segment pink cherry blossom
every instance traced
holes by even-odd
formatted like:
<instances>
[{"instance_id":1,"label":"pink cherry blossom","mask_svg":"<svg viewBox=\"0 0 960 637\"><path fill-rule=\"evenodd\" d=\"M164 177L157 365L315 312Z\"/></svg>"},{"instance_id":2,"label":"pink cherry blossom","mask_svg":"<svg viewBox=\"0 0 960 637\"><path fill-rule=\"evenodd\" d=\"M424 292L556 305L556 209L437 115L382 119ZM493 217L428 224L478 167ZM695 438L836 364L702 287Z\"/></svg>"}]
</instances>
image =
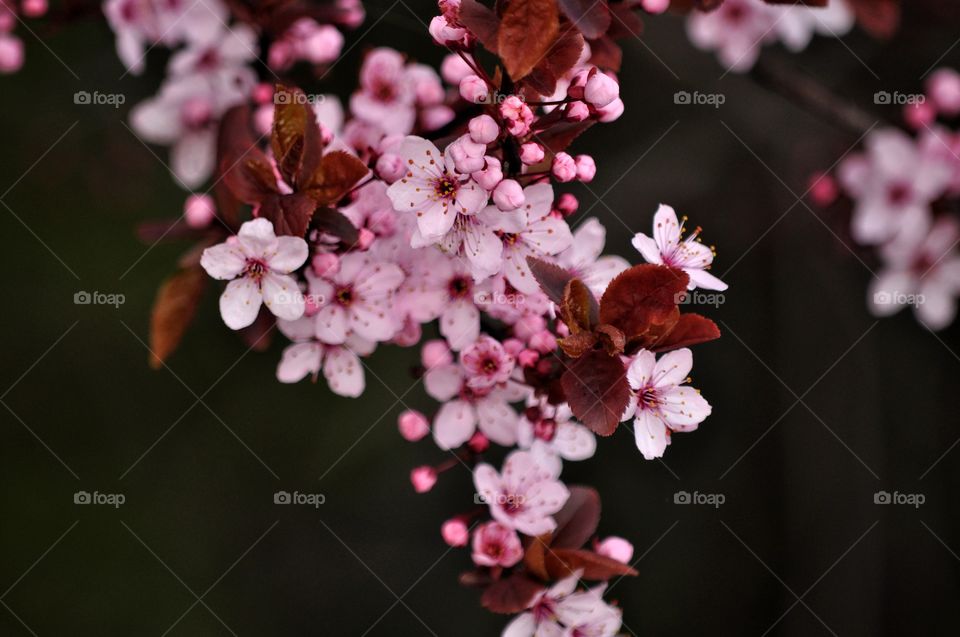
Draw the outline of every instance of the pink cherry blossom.
<instances>
[{"instance_id":1,"label":"pink cherry blossom","mask_svg":"<svg viewBox=\"0 0 960 637\"><path fill-rule=\"evenodd\" d=\"M514 358L506 352L501 344L496 340L483 334L477 341L460 351L460 360L467 377L466 382L467 386L474 390L482 390L506 382L510 378L515 366Z\"/></svg>"},{"instance_id":2,"label":"pink cherry blossom","mask_svg":"<svg viewBox=\"0 0 960 637\"><path fill-rule=\"evenodd\" d=\"M479 566L493 567L497 566L507 568L515 565L523 558L524 552L520 539L515 530L498 522L492 521L481 525L474 531L472 559Z\"/></svg>"},{"instance_id":3,"label":"pink cherry blossom","mask_svg":"<svg viewBox=\"0 0 960 637\"><path fill-rule=\"evenodd\" d=\"M491 465L483 463L477 465L474 471L474 484L478 493L489 506L494 519L509 527L527 535L536 536L552 531L556 528L556 522L552 516L560 510L570 495L565 485L556 479L556 475L537 463L533 455L525 451L514 451L505 460L502 472L498 473Z\"/></svg>"},{"instance_id":4,"label":"pink cherry blossom","mask_svg":"<svg viewBox=\"0 0 960 637\"><path fill-rule=\"evenodd\" d=\"M711 407L698 391L684 384L692 367L692 353L686 348L666 353L657 361L654 354L645 350L639 352L628 367L627 378L632 391L631 399L622 420L633 418L634 431L637 447L647 460L661 457L670 441L670 433L693 431L711 412Z\"/></svg>"},{"instance_id":5,"label":"pink cherry blossom","mask_svg":"<svg viewBox=\"0 0 960 637\"><path fill-rule=\"evenodd\" d=\"M588 428L573 420L572 413L566 403L556 406L545 405L528 408L518 423L518 446L523 449L529 449L541 464L552 469L559 474L562 460L577 461L585 460L593 456L596 450L596 440L594 435Z\"/></svg>"},{"instance_id":6,"label":"pink cherry blossom","mask_svg":"<svg viewBox=\"0 0 960 637\"><path fill-rule=\"evenodd\" d=\"M262 218L244 223L235 239L205 249L201 257L201 264L209 275L217 279L230 281L220 298L220 313L227 326L236 330L254 323L262 302L277 317L290 320L299 318L304 313L304 300L295 279L288 275L303 265L308 255L307 243L299 237L275 236L272 225L268 220Z\"/></svg>"},{"instance_id":7,"label":"pink cherry blossom","mask_svg":"<svg viewBox=\"0 0 960 637\"><path fill-rule=\"evenodd\" d=\"M432 143L420 137L410 136L403 141L398 153L407 165L407 174L389 187L387 192L395 210L401 213L415 212L419 232L425 244L438 243L451 229L459 217L476 214L487 201L488 193L468 177L457 173L449 153L442 154Z\"/></svg>"},{"instance_id":8,"label":"pink cherry blossom","mask_svg":"<svg viewBox=\"0 0 960 637\"><path fill-rule=\"evenodd\" d=\"M277 368L277 379L283 383L296 383L308 377L315 381L321 369L331 391L339 395L349 397L359 397L365 389L365 371L359 356L368 356L375 348L375 343L363 339L352 333L343 345L327 345L314 340L316 320L311 316L304 316L294 321L279 320L277 324L280 331L294 343L285 348Z\"/></svg>"},{"instance_id":9,"label":"pink cherry blossom","mask_svg":"<svg viewBox=\"0 0 960 637\"><path fill-rule=\"evenodd\" d=\"M520 614L509 623L502 633L502 637L564 637L564 630L559 621L558 611L561 604L575 592L581 573L577 572L559 581L548 589L537 594L534 599L528 611Z\"/></svg>"},{"instance_id":10,"label":"pink cherry blossom","mask_svg":"<svg viewBox=\"0 0 960 637\"><path fill-rule=\"evenodd\" d=\"M661 204L654 218L652 238L642 233L635 235L632 244L648 263L661 264L681 269L691 278L687 289L701 288L722 291L727 289L727 285L707 271L711 265L714 257L712 249L699 243L699 228L683 239L683 226L679 223L673 207Z\"/></svg>"}]
</instances>

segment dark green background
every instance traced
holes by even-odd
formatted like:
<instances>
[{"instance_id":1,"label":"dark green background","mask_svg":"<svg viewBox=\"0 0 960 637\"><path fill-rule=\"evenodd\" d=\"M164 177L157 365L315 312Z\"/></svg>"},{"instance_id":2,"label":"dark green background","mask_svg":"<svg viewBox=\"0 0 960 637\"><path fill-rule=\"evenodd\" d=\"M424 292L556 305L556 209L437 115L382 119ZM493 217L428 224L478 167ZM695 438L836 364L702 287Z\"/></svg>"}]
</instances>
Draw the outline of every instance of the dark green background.
<instances>
[{"instance_id":1,"label":"dark green background","mask_svg":"<svg viewBox=\"0 0 960 637\"><path fill-rule=\"evenodd\" d=\"M429 441L409 445L396 433L395 417L404 406L432 408L409 374L416 352L383 346L368 362L367 391L359 401L335 397L323 386L278 384L273 377L281 343L265 354L250 353L220 321L212 288L170 371L150 371L144 344L153 294L185 246L167 243L148 250L133 237L138 221L178 216L183 196L161 163L123 124L132 104L155 92L163 55L151 55L148 74L124 78L106 25L92 20L41 36L53 54L28 34L25 72L0 80L4 142L0 162L2 249L4 284L0 469L3 498L0 635L160 635L202 596L169 635L216 635L243 635L361 635L382 616L369 635L492 635L506 622L479 607L477 593L457 586L457 574L470 566L467 551L447 551L437 532L446 516L472 507L470 476L457 466L428 495L414 495L406 477L411 466L445 459ZM626 430L601 441L594 460L567 466L568 480L596 485L605 501L600 533L624 535L636 545L640 577L617 583L610 595L625 607L625 632L641 635L761 635L785 613L768 635L955 635L960 629L960 536L955 508L960 464L956 402L960 344L956 327L934 336L905 313L876 324L864 308L869 271L845 248L844 219L795 203L811 171L829 166L857 139L742 76L725 75L710 55L691 48L676 17L650 19L644 41L626 41L623 86L627 114L616 123L592 129L575 148L596 154L597 180L576 192L610 230L609 250L635 258L628 238L648 229L657 202L669 202L692 219L720 249L715 271L731 285L725 306L706 311L724 327L724 339L696 349L694 379L715 410L696 434L676 436L663 464L643 461ZM960 60L957 24L914 11L900 37L883 46L857 31L844 42L820 38L800 57L774 47L764 52L819 80L877 117L897 116L872 104L875 90L918 92L921 75L947 51L944 64ZM405 4L382 4L347 42L359 42L320 88L349 95L364 47L389 43L434 64L443 57ZM321 509L274 506L271 495L279 489L324 493ZM923 507L875 506L872 494L881 489L926 495ZM126 494L121 509L72 504L79 489ZM726 495L721 509L672 504L680 489ZM722 108L674 105L677 90L725 94ZM77 90L126 94L124 107L74 105ZM78 290L125 294L121 308L74 305ZM422 3L421 18L432 16L432 3Z\"/></svg>"}]
</instances>

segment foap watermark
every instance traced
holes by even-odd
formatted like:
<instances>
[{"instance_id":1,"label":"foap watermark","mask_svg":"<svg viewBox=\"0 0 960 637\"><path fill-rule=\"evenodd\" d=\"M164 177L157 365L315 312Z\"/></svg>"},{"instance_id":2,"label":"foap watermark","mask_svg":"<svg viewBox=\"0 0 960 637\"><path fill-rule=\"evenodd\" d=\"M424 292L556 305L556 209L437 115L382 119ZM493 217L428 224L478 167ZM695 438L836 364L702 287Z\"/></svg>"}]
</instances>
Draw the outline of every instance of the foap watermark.
<instances>
[{"instance_id":1,"label":"foap watermark","mask_svg":"<svg viewBox=\"0 0 960 637\"><path fill-rule=\"evenodd\" d=\"M316 508L324 504L326 499L324 494L318 493L302 493L298 491L291 492L283 491L274 492L273 498L274 504L283 505L307 505Z\"/></svg>"},{"instance_id":2,"label":"foap watermark","mask_svg":"<svg viewBox=\"0 0 960 637\"><path fill-rule=\"evenodd\" d=\"M882 490L874 493L874 504L883 505L905 505L912 506L917 509L925 503L926 498L924 494L920 493L902 493L898 491L890 492Z\"/></svg>"},{"instance_id":3,"label":"foap watermark","mask_svg":"<svg viewBox=\"0 0 960 637\"><path fill-rule=\"evenodd\" d=\"M498 91L491 91L477 97L477 104L501 105L509 97L514 97L518 99L522 102L526 101L523 95L518 95L506 93L502 93Z\"/></svg>"},{"instance_id":4,"label":"foap watermark","mask_svg":"<svg viewBox=\"0 0 960 637\"><path fill-rule=\"evenodd\" d=\"M922 294L906 293L898 291L880 291L873 294L873 300L876 305L897 305L918 307L925 302L925 296Z\"/></svg>"},{"instance_id":5,"label":"foap watermark","mask_svg":"<svg viewBox=\"0 0 960 637\"><path fill-rule=\"evenodd\" d=\"M104 293L97 291L90 292L86 291L79 291L74 294L73 299L74 304L79 305L110 305L116 308L125 303L125 295L120 293Z\"/></svg>"},{"instance_id":6,"label":"foap watermark","mask_svg":"<svg viewBox=\"0 0 960 637\"><path fill-rule=\"evenodd\" d=\"M275 105L300 104L314 105L319 104L323 104L327 99L324 94L308 94L297 91L289 91L281 90L274 93L273 101Z\"/></svg>"},{"instance_id":7,"label":"foap watermark","mask_svg":"<svg viewBox=\"0 0 960 637\"><path fill-rule=\"evenodd\" d=\"M515 509L523 506L526 500L525 496L521 494L505 494L499 493L489 497L479 493L474 493L474 503L481 505L497 505L502 507Z\"/></svg>"},{"instance_id":8,"label":"foap watermark","mask_svg":"<svg viewBox=\"0 0 960 637\"><path fill-rule=\"evenodd\" d=\"M706 292L699 289L693 290L686 290L675 295L674 302L679 305L697 305L710 306L718 308L725 303L725 294L717 292Z\"/></svg>"},{"instance_id":9,"label":"foap watermark","mask_svg":"<svg viewBox=\"0 0 960 637\"><path fill-rule=\"evenodd\" d=\"M679 491L674 494L674 504L683 505L703 505L712 506L718 508L725 503L726 499L725 494L719 493L702 493L696 490L692 493L685 491Z\"/></svg>"},{"instance_id":10,"label":"foap watermark","mask_svg":"<svg viewBox=\"0 0 960 637\"><path fill-rule=\"evenodd\" d=\"M874 103L877 105L912 105L923 104L926 100L926 96L922 94L916 94L902 93L898 91L891 92L887 91L879 91L874 94Z\"/></svg>"},{"instance_id":11,"label":"foap watermark","mask_svg":"<svg viewBox=\"0 0 960 637\"><path fill-rule=\"evenodd\" d=\"M477 306L498 305L507 305L516 307L525 304L526 300L526 296L521 293L505 293L484 291L480 291L474 294L474 301Z\"/></svg>"},{"instance_id":12,"label":"foap watermark","mask_svg":"<svg viewBox=\"0 0 960 637\"><path fill-rule=\"evenodd\" d=\"M719 93L702 93L698 91L691 92L685 91L679 91L674 94L674 104L679 105L703 105L712 106L717 109L726 102L725 94Z\"/></svg>"},{"instance_id":13,"label":"foap watermark","mask_svg":"<svg viewBox=\"0 0 960 637\"><path fill-rule=\"evenodd\" d=\"M101 93L98 91L88 92L90 91L77 91L73 97L74 103L78 105L105 105L119 108L126 100L126 96L121 93Z\"/></svg>"},{"instance_id":14,"label":"foap watermark","mask_svg":"<svg viewBox=\"0 0 960 637\"><path fill-rule=\"evenodd\" d=\"M106 505L118 508L125 503L125 495L121 493L101 493L97 491L89 492L81 490L74 493L73 498L74 504L81 505Z\"/></svg>"}]
</instances>

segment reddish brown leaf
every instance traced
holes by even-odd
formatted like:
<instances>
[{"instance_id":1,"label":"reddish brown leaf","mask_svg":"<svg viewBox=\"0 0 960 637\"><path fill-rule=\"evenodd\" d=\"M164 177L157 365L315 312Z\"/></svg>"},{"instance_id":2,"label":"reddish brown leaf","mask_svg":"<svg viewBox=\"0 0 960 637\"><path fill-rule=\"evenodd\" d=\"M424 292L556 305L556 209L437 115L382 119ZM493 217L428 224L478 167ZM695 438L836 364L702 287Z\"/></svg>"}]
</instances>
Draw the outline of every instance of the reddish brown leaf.
<instances>
[{"instance_id":1,"label":"reddish brown leaf","mask_svg":"<svg viewBox=\"0 0 960 637\"><path fill-rule=\"evenodd\" d=\"M464 572L459 575L458 580L461 585L467 587L485 587L491 584L493 581L489 572L487 571L474 570Z\"/></svg>"},{"instance_id":2,"label":"reddish brown leaf","mask_svg":"<svg viewBox=\"0 0 960 637\"><path fill-rule=\"evenodd\" d=\"M719 338L720 331L714 322L700 315L691 313L683 313L672 330L649 349L654 352L658 353L710 341Z\"/></svg>"},{"instance_id":3,"label":"reddish brown leaf","mask_svg":"<svg viewBox=\"0 0 960 637\"><path fill-rule=\"evenodd\" d=\"M490 52L497 53L497 36L499 28L499 21L493 11L475 0L461 0L458 15L459 22L476 36L482 45Z\"/></svg>"},{"instance_id":4,"label":"reddish brown leaf","mask_svg":"<svg viewBox=\"0 0 960 637\"><path fill-rule=\"evenodd\" d=\"M318 167L304 185L303 191L311 197L320 205L332 205L338 201L361 179L370 171L365 164L355 156L344 151L334 151L323 155Z\"/></svg>"},{"instance_id":5,"label":"reddish brown leaf","mask_svg":"<svg viewBox=\"0 0 960 637\"><path fill-rule=\"evenodd\" d=\"M607 324L600 324L595 329L595 333L602 344L607 354L609 355L622 354L627 345L626 338L622 331L615 327Z\"/></svg>"},{"instance_id":6,"label":"reddish brown leaf","mask_svg":"<svg viewBox=\"0 0 960 637\"><path fill-rule=\"evenodd\" d=\"M560 579L570 576L574 571L582 570L581 579L595 581L605 581L617 576L636 576L638 572L629 566L610 558L595 553L591 551L578 549L555 549L545 555L545 563L548 572L553 579Z\"/></svg>"},{"instance_id":7,"label":"reddish brown leaf","mask_svg":"<svg viewBox=\"0 0 960 637\"><path fill-rule=\"evenodd\" d=\"M561 32L557 39L551 46L544 58L525 79L524 84L541 95L551 95L555 93L558 80L573 68L581 56L584 46L583 36L568 23L561 27Z\"/></svg>"},{"instance_id":8,"label":"reddish brown leaf","mask_svg":"<svg viewBox=\"0 0 960 637\"><path fill-rule=\"evenodd\" d=\"M535 140L543 145L547 151L554 154L566 150L572 142L591 126L595 122L592 120L585 120L581 122L562 122L553 126L548 130L535 136ZM559 109L555 112L559 113Z\"/></svg>"},{"instance_id":9,"label":"reddish brown leaf","mask_svg":"<svg viewBox=\"0 0 960 637\"><path fill-rule=\"evenodd\" d=\"M594 39L600 37L608 30L611 24L611 15L605 0L558 0L559 7L564 14L587 39Z\"/></svg>"},{"instance_id":10,"label":"reddish brown leaf","mask_svg":"<svg viewBox=\"0 0 960 637\"><path fill-rule=\"evenodd\" d=\"M624 366L618 355L612 357L601 351L593 351L582 356L569 365L561 380L566 399L575 416L589 428L599 435L608 436L614 432L629 401L630 391L626 378Z\"/></svg>"},{"instance_id":11,"label":"reddish brown leaf","mask_svg":"<svg viewBox=\"0 0 960 637\"><path fill-rule=\"evenodd\" d=\"M610 38L615 39L630 37L640 37L643 32L643 22L634 9L634 5L627 2L621 2L610 5L610 10L613 17L610 28L607 33Z\"/></svg>"},{"instance_id":12,"label":"reddish brown leaf","mask_svg":"<svg viewBox=\"0 0 960 637\"><path fill-rule=\"evenodd\" d=\"M596 40L590 41L591 52L590 63L602 68L611 70L615 72L619 72L622 62L622 50L618 44L609 36L604 36Z\"/></svg>"},{"instance_id":13,"label":"reddish brown leaf","mask_svg":"<svg viewBox=\"0 0 960 637\"><path fill-rule=\"evenodd\" d=\"M572 279L565 284L560 310L561 317L573 335L586 331L591 331L592 327L597 322L599 309L598 303L589 288L579 279Z\"/></svg>"},{"instance_id":14,"label":"reddish brown leaf","mask_svg":"<svg viewBox=\"0 0 960 637\"><path fill-rule=\"evenodd\" d=\"M245 203L256 204L278 192L276 181L271 164L265 154L261 151L251 133L249 111L246 107L235 107L226 113L221 123L218 139L218 176L222 176L221 181L232 196ZM221 188L221 194L218 198L218 213L221 205L233 205L223 197Z\"/></svg>"},{"instance_id":15,"label":"reddish brown leaf","mask_svg":"<svg viewBox=\"0 0 960 637\"><path fill-rule=\"evenodd\" d=\"M304 237L316 207L316 202L310 197L302 193L293 193L288 195L274 196L264 201L259 214L272 222L276 235L288 235L300 237Z\"/></svg>"},{"instance_id":16,"label":"reddish brown leaf","mask_svg":"<svg viewBox=\"0 0 960 637\"><path fill-rule=\"evenodd\" d=\"M570 486L570 496L564 506L554 517L557 524L550 545L553 549L579 548L586 544L595 533L600 520L601 506L599 495L595 489L583 486Z\"/></svg>"},{"instance_id":17,"label":"reddish brown leaf","mask_svg":"<svg viewBox=\"0 0 960 637\"><path fill-rule=\"evenodd\" d=\"M310 156L312 165L306 167L310 173L315 166L321 150L316 147L320 138L315 115L304 94L299 88L278 84L275 89L274 102L273 130L271 140L274 157L280 174L289 185L296 187L304 169L305 160Z\"/></svg>"},{"instance_id":18,"label":"reddish brown leaf","mask_svg":"<svg viewBox=\"0 0 960 637\"><path fill-rule=\"evenodd\" d=\"M159 289L152 310L150 329L150 366L155 369L159 369L167 358L175 351L194 316L207 281L205 273L201 267L197 266L179 271L166 280Z\"/></svg>"},{"instance_id":19,"label":"reddish brown leaf","mask_svg":"<svg viewBox=\"0 0 960 637\"><path fill-rule=\"evenodd\" d=\"M527 76L543 59L559 33L559 16L556 0L511 0L503 13L498 32L497 51L505 66L509 76L515 82Z\"/></svg>"},{"instance_id":20,"label":"reddish brown leaf","mask_svg":"<svg viewBox=\"0 0 960 637\"><path fill-rule=\"evenodd\" d=\"M528 570L537 577L545 581L549 580L549 576L546 569L545 562L545 553L550 545L552 536L548 533L541 536L532 538L524 554L524 563Z\"/></svg>"},{"instance_id":21,"label":"reddish brown leaf","mask_svg":"<svg viewBox=\"0 0 960 637\"><path fill-rule=\"evenodd\" d=\"M582 331L565 338L559 339L558 344L563 351L568 357L576 359L580 357L592 349L597 342L597 336L592 332L588 332Z\"/></svg>"},{"instance_id":22,"label":"reddish brown leaf","mask_svg":"<svg viewBox=\"0 0 960 637\"><path fill-rule=\"evenodd\" d=\"M545 589L544 585L533 580L522 574L514 574L490 585L484 592L481 598L482 606L495 613L506 614L515 614L526 610L531 604L535 596Z\"/></svg>"},{"instance_id":23,"label":"reddish brown leaf","mask_svg":"<svg viewBox=\"0 0 960 637\"><path fill-rule=\"evenodd\" d=\"M347 217L335 209L327 207L319 209L315 213L311 223L311 226L321 231L339 238L341 242L353 246L359 239L359 232L357 229Z\"/></svg>"},{"instance_id":24,"label":"reddish brown leaf","mask_svg":"<svg viewBox=\"0 0 960 637\"><path fill-rule=\"evenodd\" d=\"M563 294L566 285L573 277L567 270L550 262L533 257L527 257L527 262L533 275L548 298L559 306L563 301Z\"/></svg>"},{"instance_id":25,"label":"reddish brown leaf","mask_svg":"<svg viewBox=\"0 0 960 637\"><path fill-rule=\"evenodd\" d=\"M627 336L628 346L645 346L656 342L671 330L679 319L678 301L685 290L689 280L688 275L680 270L660 265L644 264L632 267L620 274L610 283L600 302L600 322L610 324L621 330Z\"/></svg>"}]
</instances>

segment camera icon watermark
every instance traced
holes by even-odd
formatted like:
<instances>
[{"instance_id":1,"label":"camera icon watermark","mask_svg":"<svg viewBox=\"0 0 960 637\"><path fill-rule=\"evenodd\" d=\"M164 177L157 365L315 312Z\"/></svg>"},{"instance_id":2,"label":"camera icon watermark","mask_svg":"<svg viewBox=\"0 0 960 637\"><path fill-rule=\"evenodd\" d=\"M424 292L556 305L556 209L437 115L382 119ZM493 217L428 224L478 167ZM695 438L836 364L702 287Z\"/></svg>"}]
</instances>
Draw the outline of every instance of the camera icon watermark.
<instances>
[{"instance_id":1,"label":"camera icon watermark","mask_svg":"<svg viewBox=\"0 0 960 637\"><path fill-rule=\"evenodd\" d=\"M106 505L118 508L124 504L126 500L125 495L121 493L101 493L97 491L89 492L82 490L74 493L73 498L74 505Z\"/></svg>"},{"instance_id":2,"label":"camera icon watermark","mask_svg":"<svg viewBox=\"0 0 960 637\"><path fill-rule=\"evenodd\" d=\"M704 105L718 108L726 102L726 98L725 94L719 93L702 93L698 91L691 92L687 91L679 91L674 94L673 100L675 105Z\"/></svg>"},{"instance_id":3,"label":"camera icon watermark","mask_svg":"<svg viewBox=\"0 0 960 637\"><path fill-rule=\"evenodd\" d=\"M873 294L873 302L877 305L898 305L918 307L925 302L925 296L922 294L904 293L899 291L880 291Z\"/></svg>"},{"instance_id":4,"label":"camera icon watermark","mask_svg":"<svg viewBox=\"0 0 960 637\"><path fill-rule=\"evenodd\" d=\"M117 308L125 303L125 295L118 293L102 293L98 291L91 292L83 291L78 291L73 296L73 301L75 305L109 305Z\"/></svg>"},{"instance_id":5,"label":"camera icon watermark","mask_svg":"<svg viewBox=\"0 0 960 637\"><path fill-rule=\"evenodd\" d=\"M917 509L925 503L925 494L919 493L900 493L899 491L889 492L882 490L874 493L874 504L883 505L905 505L912 506Z\"/></svg>"},{"instance_id":6,"label":"camera icon watermark","mask_svg":"<svg viewBox=\"0 0 960 637\"><path fill-rule=\"evenodd\" d=\"M717 292L706 292L698 289L692 290L685 290L674 295L674 302L679 305L697 305L710 306L718 308L725 303L725 294Z\"/></svg>"},{"instance_id":7,"label":"camera icon watermark","mask_svg":"<svg viewBox=\"0 0 960 637\"><path fill-rule=\"evenodd\" d=\"M685 491L679 491L674 493L674 504L683 505L703 505L712 506L717 509L725 503L726 499L725 494L719 493L702 493L696 490L692 493Z\"/></svg>"},{"instance_id":8,"label":"camera icon watermark","mask_svg":"<svg viewBox=\"0 0 960 637\"><path fill-rule=\"evenodd\" d=\"M273 98L273 103L276 105L301 104L312 105L323 104L326 100L326 95L322 94L309 94L293 91L280 90L275 92Z\"/></svg>"},{"instance_id":9,"label":"camera icon watermark","mask_svg":"<svg viewBox=\"0 0 960 637\"><path fill-rule=\"evenodd\" d=\"M879 91L874 94L874 103L877 105L898 105L902 106L909 105L917 105L925 103L927 97L922 94L917 94L901 93L898 91L891 92L887 91Z\"/></svg>"},{"instance_id":10,"label":"camera icon watermark","mask_svg":"<svg viewBox=\"0 0 960 637\"><path fill-rule=\"evenodd\" d=\"M79 91L74 93L73 100L76 105L107 105L118 109L126 100L126 96L121 93L101 93L97 91L92 92L84 91Z\"/></svg>"},{"instance_id":11,"label":"camera icon watermark","mask_svg":"<svg viewBox=\"0 0 960 637\"><path fill-rule=\"evenodd\" d=\"M274 493L273 498L274 504L283 505L306 505L318 508L325 503L326 499L324 494L316 493L302 493L298 491L290 492L280 490Z\"/></svg>"}]
</instances>

